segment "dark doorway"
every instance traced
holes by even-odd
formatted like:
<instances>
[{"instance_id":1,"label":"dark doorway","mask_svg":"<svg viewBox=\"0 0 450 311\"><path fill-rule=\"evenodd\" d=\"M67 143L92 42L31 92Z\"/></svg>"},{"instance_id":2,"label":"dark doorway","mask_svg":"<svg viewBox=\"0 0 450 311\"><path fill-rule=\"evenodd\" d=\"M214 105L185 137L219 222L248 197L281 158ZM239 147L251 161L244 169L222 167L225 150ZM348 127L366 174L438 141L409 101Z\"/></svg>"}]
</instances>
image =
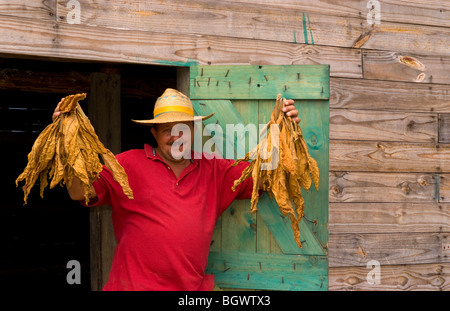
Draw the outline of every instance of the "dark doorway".
<instances>
[{"instance_id":1,"label":"dark doorway","mask_svg":"<svg viewBox=\"0 0 450 311\"><path fill-rule=\"evenodd\" d=\"M70 199L65 188L57 186L53 189L45 189L44 198L39 197L39 185L35 184L28 199L28 205L23 205L22 181L17 188L14 181L27 165L27 155L31 150L32 144L39 134L51 121L51 116L56 105L63 96L83 92L90 93L90 75L94 72L113 72L120 75L121 82L122 132L122 151L135 148L142 148L144 143L152 143L149 128L134 124L129 120L136 119L151 118L154 103L167 87L176 87L176 68L159 66L68 62L6 58L0 58L0 141L1 151L0 160L3 166L0 182L2 199L0 203L0 241L2 248L0 255L0 287L6 290L27 290L31 289L48 290L90 290L90 254L89 209ZM81 268L81 284L69 285L66 280L67 274L72 270L66 266L70 260L78 260ZM87 114L87 100L79 103Z\"/></svg>"}]
</instances>

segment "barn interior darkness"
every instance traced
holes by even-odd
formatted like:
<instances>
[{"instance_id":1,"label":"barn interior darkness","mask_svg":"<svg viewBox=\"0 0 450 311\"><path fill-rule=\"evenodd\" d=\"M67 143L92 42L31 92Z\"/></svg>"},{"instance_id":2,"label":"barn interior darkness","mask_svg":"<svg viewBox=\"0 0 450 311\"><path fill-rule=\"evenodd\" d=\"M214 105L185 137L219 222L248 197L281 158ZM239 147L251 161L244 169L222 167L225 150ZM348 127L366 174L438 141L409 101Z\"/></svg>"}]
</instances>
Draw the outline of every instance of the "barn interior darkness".
<instances>
[{"instance_id":1,"label":"barn interior darkness","mask_svg":"<svg viewBox=\"0 0 450 311\"><path fill-rule=\"evenodd\" d=\"M51 116L56 105L62 97L72 94L86 92L88 98L91 87L91 73L98 72L119 74L121 83L121 139L122 151L137 148L142 148L144 143L152 143L149 128L132 123L131 119L151 118L155 100L168 87L176 88L176 68L165 66L101 63L88 63L35 59L23 59L0 57L0 135L2 172L0 182L2 197L0 204L0 241L2 248L0 255L0 287L11 289L45 289L90 290L90 256L89 209L70 199L65 188L57 186L53 189L46 188L43 199L39 195L39 187L36 183L28 199L28 205L23 205L22 181L17 188L14 182L27 164L27 155L40 132L52 121ZM81 268L81 284L67 284L66 277L70 269L66 264L71 260L78 260ZM87 99L80 103L83 110L88 114Z\"/></svg>"}]
</instances>

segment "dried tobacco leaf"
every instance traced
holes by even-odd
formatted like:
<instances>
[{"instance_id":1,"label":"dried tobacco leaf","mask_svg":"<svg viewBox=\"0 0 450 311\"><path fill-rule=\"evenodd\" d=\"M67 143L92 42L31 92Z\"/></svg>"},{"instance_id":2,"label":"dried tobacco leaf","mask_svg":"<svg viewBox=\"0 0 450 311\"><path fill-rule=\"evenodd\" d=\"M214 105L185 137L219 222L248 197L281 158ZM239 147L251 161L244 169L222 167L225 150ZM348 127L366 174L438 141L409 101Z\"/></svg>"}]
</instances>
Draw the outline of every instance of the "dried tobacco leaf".
<instances>
[{"instance_id":1,"label":"dried tobacco leaf","mask_svg":"<svg viewBox=\"0 0 450 311\"><path fill-rule=\"evenodd\" d=\"M279 141L278 146L271 146L271 132L268 131L267 136L262 139L259 144L242 159L237 160L233 165L237 165L240 161L246 161L253 159L249 166L243 171L240 178L233 183L232 190L235 191L236 187L248 177L252 177L253 181L253 191L251 201L251 212L257 211L257 205L259 198L258 191L261 189L268 192L269 196L275 199L279 207L282 214L290 218L295 240L300 249L301 248L299 224L304 214L304 199L301 193L301 187L308 191L313 181L317 190L319 186L319 169L316 161L309 155L307 145L303 137L300 127L282 112L283 103L284 101L279 94L276 100L276 104L272 112L270 121L265 128L267 129L273 124L278 125L279 129ZM262 170L261 165L270 163L274 158L279 160L279 165L267 166ZM261 159L260 150L270 150L270 157L265 156L265 160Z\"/></svg>"},{"instance_id":2,"label":"dried tobacco leaf","mask_svg":"<svg viewBox=\"0 0 450 311\"><path fill-rule=\"evenodd\" d=\"M120 184L127 198L133 199L133 193L128 183L128 178L123 168L117 161L112 152L107 149L99 140L89 120L82 110L78 102L86 98L86 93L66 96L60 104L61 114L49 125L43 130L34 143L31 151L28 155L28 163L24 171L16 180L16 187L20 181L25 180L24 190L24 204L27 204L27 199L31 189L39 176L40 179L40 194L43 198L43 193L48 184L48 178L51 179L50 189L59 184L71 187L74 175L81 180L85 190L85 202L89 204L89 198L92 193L91 185L98 177L103 168L100 157L111 171L115 180Z\"/></svg>"}]
</instances>

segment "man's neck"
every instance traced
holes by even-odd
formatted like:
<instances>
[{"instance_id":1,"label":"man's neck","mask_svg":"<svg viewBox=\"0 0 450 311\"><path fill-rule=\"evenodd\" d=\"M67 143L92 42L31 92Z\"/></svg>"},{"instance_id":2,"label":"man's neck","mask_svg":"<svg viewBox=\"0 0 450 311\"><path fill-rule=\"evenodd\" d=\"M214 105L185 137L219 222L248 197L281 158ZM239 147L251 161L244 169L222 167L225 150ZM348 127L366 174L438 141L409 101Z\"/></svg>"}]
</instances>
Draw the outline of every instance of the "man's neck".
<instances>
[{"instance_id":1,"label":"man's neck","mask_svg":"<svg viewBox=\"0 0 450 311\"><path fill-rule=\"evenodd\" d=\"M158 154L165 163L170 166L170 167L175 174L177 178L181 175L182 171L191 163L190 159L187 159L183 158L179 160L174 161L171 159L166 157L160 152L159 152L158 148L155 148L156 153L158 153Z\"/></svg>"}]
</instances>

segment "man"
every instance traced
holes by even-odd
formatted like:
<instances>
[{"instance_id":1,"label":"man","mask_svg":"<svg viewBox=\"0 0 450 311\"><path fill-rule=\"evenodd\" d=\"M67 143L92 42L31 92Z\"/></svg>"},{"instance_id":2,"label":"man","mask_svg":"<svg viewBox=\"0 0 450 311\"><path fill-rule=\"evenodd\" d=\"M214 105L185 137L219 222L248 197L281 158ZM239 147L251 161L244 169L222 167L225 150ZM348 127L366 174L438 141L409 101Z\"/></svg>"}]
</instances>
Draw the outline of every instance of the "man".
<instances>
[{"instance_id":1,"label":"man","mask_svg":"<svg viewBox=\"0 0 450 311\"><path fill-rule=\"evenodd\" d=\"M151 126L151 132L157 143L156 149L146 145L141 149L127 151L115 156L128 175L129 183L134 195L133 201L127 198L109 170L105 166L98 179L90 186L94 189L90 205L112 205L112 217L115 235L118 242L115 250L109 278L103 290L212 290L214 286L214 276L205 274L210 244L216 221L222 212L236 199L245 199L251 197L253 182L250 177L233 192L231 189L234 181L240 177L242 172L249 163L243 162L234 167L230 165L235 161L201 156L190 150L194 137L194 121L207 119L212 116L194 117L192 104L187 96L173 89L167 89L155 103L154 118L150 120L132 120L137 123ZM84 198L84 189L79 180L74 179L73 186L67 189L71 198L82 202ZM284 110L296 123L300 122L292 100L286 100ZM173 133L172 128L181 124L184 132ZM58 105L53 116L54 118L60 113Z\"/></svg>"}]
</instances>

